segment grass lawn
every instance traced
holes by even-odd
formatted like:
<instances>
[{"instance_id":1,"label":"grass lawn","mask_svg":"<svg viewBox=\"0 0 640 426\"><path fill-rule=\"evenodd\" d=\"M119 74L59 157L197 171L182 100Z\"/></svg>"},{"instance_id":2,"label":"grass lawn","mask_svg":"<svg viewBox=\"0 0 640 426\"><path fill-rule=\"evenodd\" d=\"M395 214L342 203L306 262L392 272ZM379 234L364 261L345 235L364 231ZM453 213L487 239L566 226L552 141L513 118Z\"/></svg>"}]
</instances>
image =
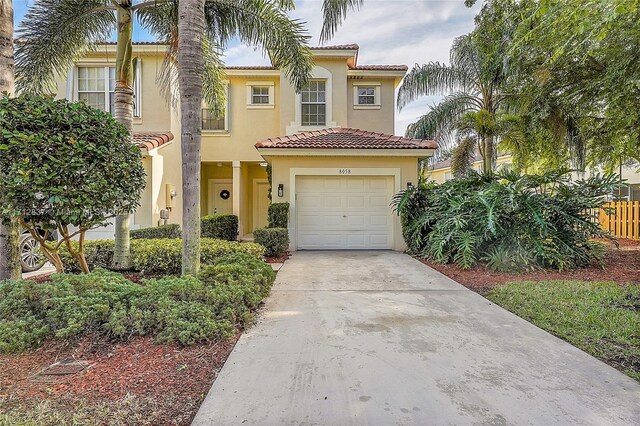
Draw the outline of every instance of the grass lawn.
<instances>
[{"instance_id":1,"label":"grass lawn","mask_svg":"<svg viewBox=\"0 0 640 426\"><path fill-rule=\"evenodd\" d=\"M610 282L596 281L546 280L544 281L518 281L496 286L486 294L487 298L521 317L559 337L620 370L640 382L640 285L622 285Z\"/></svg>"}]
</instances>

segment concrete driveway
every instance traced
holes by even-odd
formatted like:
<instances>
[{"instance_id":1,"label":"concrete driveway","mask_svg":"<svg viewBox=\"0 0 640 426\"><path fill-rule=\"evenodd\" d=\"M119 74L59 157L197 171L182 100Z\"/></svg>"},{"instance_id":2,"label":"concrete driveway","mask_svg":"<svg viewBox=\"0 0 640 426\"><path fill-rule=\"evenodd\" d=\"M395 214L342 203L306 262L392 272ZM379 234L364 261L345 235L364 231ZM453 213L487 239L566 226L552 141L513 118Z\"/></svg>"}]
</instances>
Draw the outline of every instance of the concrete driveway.
<instances>
[{"instance_id":1,"label":"concrete driveway","mask_svg":"<svg viewBox=\"0 0 640 426\"><path fill-rule=\"evenodd\" d=\"M396 252L351 252L296 252L280 271L260 322L240 339L195 418L194 425L387 425L500 424L557 425L562 424L627 425L640 423L640 385L616 370L508 312L410 257Z\"/></svg>"}]
</instances>

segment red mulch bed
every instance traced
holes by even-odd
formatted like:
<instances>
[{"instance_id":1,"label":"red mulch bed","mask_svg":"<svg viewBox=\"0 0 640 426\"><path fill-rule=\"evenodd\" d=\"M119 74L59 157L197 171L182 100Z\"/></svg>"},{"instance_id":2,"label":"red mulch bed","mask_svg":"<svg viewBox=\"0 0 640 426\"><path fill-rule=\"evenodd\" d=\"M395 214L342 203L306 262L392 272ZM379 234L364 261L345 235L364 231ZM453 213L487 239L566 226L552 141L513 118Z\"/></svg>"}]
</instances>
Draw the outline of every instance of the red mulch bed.
<instances>
[{"instance_id":1,"label":"red mulch bed","mask_svg":"<svg viewBox=\"0 0 640 426\"><path fill-rule=\"evenodd\" d=\"M517 274L494 272L482 265L476 266L468 270L463 269L454 265L444 265L434 263L428 260L420 259L420 261L467 287L482 294L489 290L494 286L514 281L570 280L595 281L611 281L622 284L640 284L640 242L625 240L620 240L620 249L611 248L606 254L603 268L596 266L563 272L543 270Z\"/></svg>"},{"instance_id":2,"label":"red mulch bed","mask_svg":"<svg viewBox=\"0 0 640 426\"><path fill-rule=\"evenodd\" d=\"M283 263L289 258L289 254L288 253L284 253L283 255L275 257L265 257L265 261L268 263Z\"/></svg>"},{"instance_id":3,"label":"red mulch bed","mask_svg":"<svg viewBox=\"0 0 640 426\"><path fill-rule=\"evenodd\" d=\"M133 395L151 403L154 408L153 424L189 424L235 344L241 333L239 331L236 336L226 341L183 347L176 345L156 345L150 337L135 337L127 342L113 343L94 336L89 336L71 344L50 341L36 350L17 355L0 355L0 411L22 406L32 406L43 400L71 403L109 403ZM33 376L54 362L67 359L90 361L91 366L82 372L66 376L46 376L47 383L42 382L41 375L35 381Z\"/></svg>"}]
</instances>

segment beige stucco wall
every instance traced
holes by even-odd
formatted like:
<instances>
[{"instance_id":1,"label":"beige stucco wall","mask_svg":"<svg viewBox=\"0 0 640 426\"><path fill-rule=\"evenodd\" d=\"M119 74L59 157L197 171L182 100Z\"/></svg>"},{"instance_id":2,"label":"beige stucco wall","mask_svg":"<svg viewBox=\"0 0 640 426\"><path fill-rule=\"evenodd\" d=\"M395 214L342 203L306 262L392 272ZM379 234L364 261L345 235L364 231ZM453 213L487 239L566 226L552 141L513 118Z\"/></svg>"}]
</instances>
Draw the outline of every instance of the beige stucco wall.
<instances>
[{"instance_id":1,"label":"beige stucco wall","mask_svg":"<svg viewBox=\"0 0 640 426\"><path fill-rule=\"evenodd\" d=\"M379 175L381 169L396 169L400 172L398 182L394 182L394 189L405 189L408 182L415 184L418 178L418 159L414 157L273 157L268 159L272 163L273 202L289 202L293 206L290 215L290 227L292 231L292 245L295 245L295 195L291 190L292 169L304 168L309 169L326 169L331 175L340 175L340 169L379 169L367 175ZM402 236L399 218L394 215L394 250L404 251L405 246ZM282 198L277 196L277 188L279 184L284 184L284 193Z\"/></svg>"},{"instance_id":2,"label":"beige stucco wall","mask_svg":"<svg viewBox=\"0 0 640 426\"><path fill-rule=\"evenodd\" d=\"M347 96L348 122L349 127L390 134L394 134L395 100L395 92L396 80L393 78L373 78L360 79L356 80L352 79L348 80ZM379 109L358 109L358 106L354 105L354 86L362 85L366 85L372 83L379 84L380 98L380 105Z\"/></svg>"},{"instance_id":3,"label":"beige stucco wall","mask_svg":"<svg viewBox=\"0 0 640 426\"><path fill-rule=\"evenodd\" d=\"M426 170L426 178L437 183L444 183L446 180L446 174L451 172L451 167L446 167L444 168L440 168L436 170ZM497 168L502 167L506 165L510 165L512 161L511 156L506 155L497 158L496 162ZM477 171L482 171L482 161L477 161L472 164L473 169Z\"/></svg>"},{"instance_id":4,"label":"beige stucco wall","mask_svg":"<svg viewBox=\"0 0 640 426\"><path fill-rule=\"evenodd\" d=\"M148 48L142 51L139 46L134 46L133 56L141 58L141 118L134 118L134 131L170 131L170 106L168 100L162 96L157 83L157 77L161 68L163 51L158 45L158 50L149 51ZM108 51L99 50L76 63L80 66L115 66L115 54ZM65 72L65 75L58 76L56 80L56 98L67 98L67 76ZM73 89L74 97L77 90L74 81Z\"/></svg>"}]
</instances>

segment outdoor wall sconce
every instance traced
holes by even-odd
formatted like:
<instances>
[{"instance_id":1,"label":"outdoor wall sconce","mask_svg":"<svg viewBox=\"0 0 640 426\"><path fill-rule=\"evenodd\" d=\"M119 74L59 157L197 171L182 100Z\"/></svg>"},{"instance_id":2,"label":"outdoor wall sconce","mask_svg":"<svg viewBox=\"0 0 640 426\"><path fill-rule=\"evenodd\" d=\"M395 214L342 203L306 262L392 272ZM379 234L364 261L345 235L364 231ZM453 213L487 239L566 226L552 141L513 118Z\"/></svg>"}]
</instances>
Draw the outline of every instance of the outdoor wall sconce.
<instances>
[{"instance_id":1,"label":"outdoor wall sconce","mask_svg":"<svg viewBox=\"0 0 640 426\"><path fill-rule=\"evenodd\" d=\"M284 195L284 185L282 184L278 184L278 188L277 191L278 197L282 198Z\"/></svg>"},{"instance_id":2,"label":"outdoor wall sconce","mask_svg":"<svg viewBox=\"0 0 640 426\"><path fill-rule=\"evenodd\" d=\"M413 186L412 182L407 182L407 189L409 189L413 187Z\"/></svg>"}]
</instances>

